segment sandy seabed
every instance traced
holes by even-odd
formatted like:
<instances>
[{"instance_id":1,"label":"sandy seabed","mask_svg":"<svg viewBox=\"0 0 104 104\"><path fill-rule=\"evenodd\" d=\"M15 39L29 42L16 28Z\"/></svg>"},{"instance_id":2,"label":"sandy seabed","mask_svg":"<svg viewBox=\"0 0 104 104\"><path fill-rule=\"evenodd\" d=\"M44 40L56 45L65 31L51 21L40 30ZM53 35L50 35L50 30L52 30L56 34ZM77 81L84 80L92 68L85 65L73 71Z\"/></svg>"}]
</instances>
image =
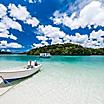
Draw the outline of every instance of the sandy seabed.
<instances>
[{"instance_id":1,"label":"sandy seabed","mask_svg":"<svg viewBox=\"0 0 104 104\"><path fill-rule=\"evenodd\" d=\"M6 90L7 92L1 96L0 97L0 104L104 104L104 78L103 74L99 74L99 70L97 74L97 76L92 69L91 71L85 70L84 71L70 70L69 72L62 70L60 72L56 70L57 71L47 70L42 70L42 71L31 77L21 82L14 86L10 86L2 88L0 88L0 94L4 93ZM9 89L11 90L8 90Z\"/></svg>"}]
</instances>

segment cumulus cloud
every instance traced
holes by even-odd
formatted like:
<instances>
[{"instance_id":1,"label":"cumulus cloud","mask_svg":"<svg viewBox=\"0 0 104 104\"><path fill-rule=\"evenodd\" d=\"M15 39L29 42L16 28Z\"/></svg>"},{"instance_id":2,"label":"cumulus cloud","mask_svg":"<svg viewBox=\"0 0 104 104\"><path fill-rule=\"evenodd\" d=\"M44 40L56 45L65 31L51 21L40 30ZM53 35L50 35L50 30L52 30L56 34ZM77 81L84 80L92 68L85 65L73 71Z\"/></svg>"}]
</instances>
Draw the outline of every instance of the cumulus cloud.
<instances>
[{"instance_id":1,"label":"cumulus cloud","mask_svg":"<svg viewBox=\"0 0 104 104\"><path fill-rule=\"evenodd\" d=\"M19 20L25 21L26 19L30 17L30 15L26 8L26 7L20 5L16 6L15 4L9 4L8 9L10 9L9 13L10 11L10 16L15 18Z\"/></svg>"},{"instance_id":2,"label":"cumulus cloud","mask_svg":"<svg viewBox=\"0 0 104 104\"><path fill-rule=\"evenodd\" d=\"M2 4L0 4L0 18L4 17L7 13L7 8Z\"/></svg>"},{"instance_id":3,"label":"cumulus cloud","mask_svg":"<svg viewBox=\"0 0 104 104\"><path fill-rule=\"evenodd\" d=\"M101 37L104 36L104 31L100 30L98 31L94 31L94 30L89 34L84 35L82 34L76 33L74 36L70 35L71 36L67 35L66 36L64 39L64 43L72 43L82 45L83 47L94 48L104 48L104 39Z\"/></svg>"},{"instance_id":4,"label":"cumulus cloud","mask_svg":"<svg viewBox=\"0 0 104 104\"><path fill-rule=\"evenodd\" d=\"M90 48L104 48L104 38L102 38L104 35L104 31L101 30L97 31L93 30L89 35L90 36L86 39L84 39L86 40L82 42L84 43L81 43L82 46Z\"/></svg>"},{"instance_id":5,"label":"cumulus cloud","mask_svg":"<svg viewBox=\"0 0 104 104\"><path fill-rule=\"evenodd\" d=\"M44 36L37 36L35 37L39 40L42 40L43 41L48 39Z\"/></svg>"},{"instance_id":6,"label":"cumulus cloud","mask_svg":"<svg viewBox=\"0 0 104 104\"><path fill-rule=\"evenodd\" d=\"M104 31L100 30L96 32L94 29L90 35L90 39L97 39L102 37L103 35L104 37Z\"/></svg>"},{"instance_id":7,"label":"cumulus cloud","mask_svg":"<svg viewBox=\"0 0 104 104\"><path fill-rule=\"evenodd\" d=\"M39 20L35 17L31 16L29 12L25 6L19 5L15 6L17 5L13 4L10 3L7 8L5 5L1 4L0 5L0 37L5 38L9 38L13 40L17 40L17 37L9 32L9 29L13 29L21 31L23 31L22 27L18 21L19 20L23 21L23 23L30 25L33 27L34 27L38 26L39 22ZM22 48L22 45L18 43L14 43L14 42L9 43L6 41L1 41L0 44L0 48Z\"/></svg>"},{"instance_id":8,"label":"cumulus cloud","mask_svg":"<svg viewBox=\"0 0 104 104\"><path fill-rule=\"evenodd\" d=\"M8 38L10 36L8 34L3 32L4 33L0 33L0 37L4 38Z\"/></svg>"},{"instance_id":9,"label":"cumulus cloud","mask_svg":"<svg viewBox=\"0 0 104 104\"><path fill-rule=\"evenodd\" d=\"M41 3L43 1L41 0L23 0L28 2L31 3Z\"/></svg>"},{"instance_id":10,"label":"cumulus cloud","mask_svg":"<svg viewBox=\"0 0 104 104\"><path fill-rule=\"evenodd\" d=\"M16 6L15 4L9 4L8 8L9 10L10 16L17 20L20 20L24 22L25 23L32 25L32 27L37 26L39 24L39 20L35 17L32 17L25 6L21 6L21 5Z\"/></svg>"},{"instance_id":11,"label":"cumulus cloud","mask_svg":"<svg viewBox=\"0 0 104 104\"><path fill-rule=\"evenodd\" d=\"M76 33L75 36L71 36L71 38L70 36L71 42L76 43L80 43L81 44L85 42L87 39L88 41L88 35L82 35L78 33Z\"/></svg>"},{"instance_id":12,"label":"cumulus cloud","mask_svg":"<svg viewBox=\"0 0 104 104\"><path fill-rule=\"evenodd\" d=\"M0 32L8 31L7 30L8 28L6 24L1 22L0 23Z\"/></svg>"},{"instance_id":13,"label":"cumulus cloud","mask_svg":"<svg viewBox=\"0 0 104 104\"><path fill-rule=\"evenodd\" d=\"M49 45L50 44L46 41L44 40L40 42L42 43L41 44L45 46Z\"/></svg>"},{"instance_id":14,"label":"cumulus cloud","mask_svg":"<svg viewBox=\"0 0 104 104\"><path fill-rule=\"evenodd\" d=\"M41 0L29 0L29 3L41 3L43 1Z\"/></svg>"},{"instance_id":15,"label":"cumulus cloud","mask_svg":"<svg viewBox=\"0 0 104 104\"><path fill-rule=\"evenodd\" d=\"M59 29L61 28L50 26L52 25L45 25L47 26L40 25L38 28L39 31L45 34L45 36L47 36L49 38L62 38L66 35L65 34L64 32Z\"/></svg>"},{"instance_id":16,"label":"cumulus cloud","mask_svg":"<svg viewBox=\"0 0 104 104\"><path fill-rule=\"evenodd\" d=\"M40 46L49 45L48 43L47 45L47 40L49 39L51 40L51 44L61 44L68 43L79 44L83 46L83 47L94 48L103 48L104 46L104 39L102 38L104 35L104 31L100 30L98 31L94 31L94 30L89 34L85 34L75 33L75 35L67 34L60 30L60 28L51 26L52 25L45 25L47 26L40 25L38 29L39 30L41 34L45 34L41 36L36 36L37 39L42 41L41 42L41 43L36 45L36 47Z\"/></svg>"},{"instance_id":17,"label":"cumulus cloud","mask_svg":"<svg viewBox=\"0 0 104 104\"><path fill-rule=\"evenodd\" d=\"M12 34L9 36L10 39L17 40L17 37Z\"/></svg>"},{"instance_id":18,"label":"cumulus cloud","mask_svg":"<svg viewBox=\"0 0 104 104\"><path fill-rule=\"evenodd\" d=\"M76 12L75 12L70 16L69 17L66 13L62 13L61 15L58 11L54 13L55 18L53 18L53 22L56 24L61 24L61 23L66 26L70 27L72 29L78 29L80 27L84 28L89 25L104 26L104 21L103 23L104 19L104 14L103 10L104 12L104 7L100 1L93 1L91 2L80 10L79 14L78 16ZM60 18L59 15L59 13L60 14Z\"/></svg>"},{"instance_id":19,"label":"cumulus cloud","mask_svg":"<svg viewBox=\"0 0 104 104\"><path fill-rule=\"evenodd\" d=\"M7 38L9 38L15 40L17 39L14 35L10 35L9 30L10 29L15 29L21 31L22 31L22 26L17 22L13 20L9 17L8 18L7 13L8 9L2 4L0 4L0 37Z\"/></svg>"},{"instance_id":20,"label":"cumulus cloud","mask_svg":"<svg viewBox=\"0 0 104 104\"><path fill-rule=\"evenodd\" d=\"M68 13L69 11L72 12L77 11L78 12L85 6L91 2L93 1L91 0L75 0L74 3L69 3L69 7L67 11ZM100 0L100 1L101 1L102 0Z\"/></svg>"},{"instance_id":21,"label":"cumulus cloud","mask_svg":"<svg viewBox=\"0 0 104 104\"><path fill-rule=\"evenodd\" d=\"M1 49L1 52L5 52L5 49Z\"/></svg>"},{"instance_id":22,"label":"cumulus cloud","mask_svg":"<svg viewBox=\"0 0 104 104\"><path fill-rule=\"evenodd\" d=\"M91 25L94 25L95 30L97 27L98 26L102 26L103 28L104 24L104 5L102 4L103 0L95 1L90 0L86 1L78 0L75 2L79 4L75 7L77 8L78 6L79 10L80 11L75 11L77 9L73 8L74 9L76 9L71 11L74 11L74 13L71 13L73 14L69 16L67 13L68 12L62 13L61 13L58 11L56 11L53 15L53 17L49 18L53 20L54 24L62 24L72 29L72 30L75 29L79 29L79 27L86 28L84 27L88 27L90 29L92 28ZM79 44L85 47L94 48L104 48L104 38L101 37L104 37L104 31L100 30L98 31L94 31L94 30L89 34L82 34L76 33L74 36L70 34L71 35L66 34L68 35L64 36L63 41L64 39L64 43L70 43ZM82 1L82 3L80 2ZM70 11L70 8L69 9Z\"/></svg>"},{"instance_id":23,"label":"cumulus cloud","mask_svg":"<svg viewBox=\"0 0 104 104\"><path fill-rule=\"evenodd\" d=\"M32 27L37 26L39 24L39 20L38 20L34 17L30 18L29 17L26 21L26 23L32 25Z\"/></svg>"},{"instance_id":24,"label":"cumulus cloud","mask_svg":"<svg viewBox=\"0 0 104 104\"><path fill-rule=\"evenodd\" d=\"M22 45L14 42L10 43L8 43L7 46L9 48L22 48Z\"/></svg>"},{"instance_id":25,"label":"cumulus cloud","mask_svg":"<svg viewBox=\"0 0 104 104\"><path fill-rule=\"evenodd\" d=\"M47 36L48 39L46 40L50 39L48 40L52 40L52 44L54 44L61 43L59 44L63 43L62 39L64 38L66 34L62 31L61 32L60 28L51 26L52 25L48 25L46 26L40 25L38 28L39 31L44 34L44 38L43 37L42 35L41 38L44 39L46 39ZM40 37L40 36L39 35L39 37Z\"/></svg>"},{"instance_id":26,"label":"cumulus cloud","mask_svg":"<svg viewBox=\"0 0 104 104\"><path fill-rule=\"evenodd\" d=\"M6 16L2 18L1 22L6 25L6 28L9 29L11 28L14 29L21 31L22 31L22 27L21 26L18 22L14 21L10 18Z\"/></svg>"},{"instance_id":27,"label":"cumulus cloud","mask_svg":"<svg viewBox=\"0 0 104 104\"><path fill-rule=\"evenodd\" d=\"M11 50L9 49L5 50L8 52L11 52Z\"/></svg>"},{"instance_id":28,"label":"cumulus cloud","mask_svg":"<svg viewBox=\"0 0 104 104\"><path fill-rule=\"evenodd\" d=\"M17 40L17 37L12 34L10 36L8 31L3 31L5 32L0 33L0 37L5 38L9 38L13 40Z\"/></svg>"},{"instance_id":29,"label":"cumulus cloud","mask_svg":"<svg viewBox=\"0 0 104 104\"><path fill-rule=\"evenodd\" d=\"M13 28L11 29L16 29L20 31L22 31L22 29L21 25L17 22L8 17L7 14L8 9L2 4L0 4L0 19L1 17L0 24L0 32L6 31L8 29Z\"/></svg>"},{"instance_id":30,"label":"cumulus cloud","mask_svg":"<svg viewBox=\"0 0 104 104\"><path fill-rule=\"evenodd\" d=\"M1 52L11 52L11 50L9 49L1 49Z\"/></svg>"},{"instance_id":31,"label":"cumulus cloud","mask_svg":"<svg viewBox=\"0 0 104 104\"><path fill-rule=\"evenodd\" d=\"M38 43L33 43L33 47L38 48L44 46L44 45L40 43L36 44Z\"/></svg>"},{"instance_id":32,"label":"cumulus cloud","mask_svg":"<svg viewBox=\"0 0 104 104\"><path fill-rule=\"evenodd\" d=\"M24 47L20 44L15 42L8 43L6 40L1 40L3 41L0 41L0 48L21 48Z\"/></svg>"}]
</instances>

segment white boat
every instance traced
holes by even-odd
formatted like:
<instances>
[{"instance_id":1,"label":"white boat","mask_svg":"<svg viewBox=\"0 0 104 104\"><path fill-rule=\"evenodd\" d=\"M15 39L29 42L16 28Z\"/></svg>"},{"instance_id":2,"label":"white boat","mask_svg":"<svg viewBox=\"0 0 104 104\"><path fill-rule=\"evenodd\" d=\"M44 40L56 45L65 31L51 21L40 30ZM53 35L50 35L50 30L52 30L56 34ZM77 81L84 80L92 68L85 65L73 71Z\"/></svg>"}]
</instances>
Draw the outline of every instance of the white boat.
<instances>
[{"instance_id":1,"label":"white boat","mask_svg":"<svg viewBox=\"0 0 104 104\"><path fill-rule=\"evenodd\" d=\"M9 81L9 82L17 79L24 78L30 76L34 74L40 70L41 66L40 64L35 65L37 66L33 65L35 66L32 65L24 67L19 68L21 67L15 69L9 70L4 70L0 71L0 77L5 80Z\"/></svg>"},{"instance_id":2,"label":"white boat","mask_svg":"<svg viewBox=\"0 0 104 104\"><path fill-rule=\"evenodd\" d=\"M50 58L51 56L51 54L49 53L40 53L40 57L43 58Z\"/></svg>"}]
</instances>

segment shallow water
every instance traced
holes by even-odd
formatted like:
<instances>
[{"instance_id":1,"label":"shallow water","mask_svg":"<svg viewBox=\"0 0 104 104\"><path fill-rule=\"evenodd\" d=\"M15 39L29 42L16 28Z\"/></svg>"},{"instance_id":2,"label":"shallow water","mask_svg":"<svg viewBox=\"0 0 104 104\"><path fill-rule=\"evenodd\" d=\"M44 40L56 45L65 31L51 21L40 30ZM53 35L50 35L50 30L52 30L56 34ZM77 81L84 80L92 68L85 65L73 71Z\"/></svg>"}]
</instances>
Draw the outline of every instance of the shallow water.
<instances>
[{"instance_id":1,"label":"shallow water","mask_svg":"<svg viewBox=\"0 0 104 104\"><path fill-rule=\"evenodd\" d=\"M42 66L48 66L49 64L49 67L54 67L53 69L61 70L60 69L60 67L64 67L62 68L67 69L67 67L72 68L77 70L81 69L80 70L82 69L83 71L84 69L89 70L104 70L104 56L53 56L50 58L39 58L39 56L33 56L29 55L31 56L25 55L0 55L0 69L2 68L6 69L5 68L11 67L11 68L24 65L26 64L28 60L36 60L41 63L44 65ZM55 67L53 66L58 65ZM47 69L46 67L45 69Z\"/></svg>"},{"instance_id":2,"label":"shallow water","mask_svg":"<svg viewBox=\"0 0 104 104\"><path fill-rule=\"evenodd\" d=\"M22 99L17 102L20 104L26 103L24 104L35 104L33 103L40 104L88 104L104 104L104 92L103 94L104 88L104 56L51 56L53 57L47 59L43 58L40 58L37 56L17 55L10 55L6 56L0 56L0 70L3 69L3 70L7 69L10 70L13 68L24 65L26 64L28 60L36 60L43 65L41 72L40 72L36 75L35 75L31 78L23 82L24 83L20 85L8 93L1 99L0 98L0 103L9 104L15 103L15 101L18 98ZM23 99L26 99L25 102ZM10 98L12 101L11 103ZM22 94L25 93L25 95ZM16 99L14 100L12 100L12 99ZM17 95L20 94L19 96ZM25 98L27 97L28 99ZM6 99L5 101L3 100Z\"/></svg>"}]
</instances>

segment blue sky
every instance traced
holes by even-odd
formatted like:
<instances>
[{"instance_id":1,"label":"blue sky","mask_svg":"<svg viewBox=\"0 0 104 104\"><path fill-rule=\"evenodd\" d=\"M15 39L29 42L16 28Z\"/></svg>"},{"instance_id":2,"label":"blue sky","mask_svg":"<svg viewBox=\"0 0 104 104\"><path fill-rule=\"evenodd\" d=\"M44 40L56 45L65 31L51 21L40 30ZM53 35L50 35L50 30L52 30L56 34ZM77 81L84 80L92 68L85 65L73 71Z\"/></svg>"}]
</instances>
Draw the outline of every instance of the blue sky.
<instances>
[{"instance_id":1,"label":"blue sky","mask_svg":"<svg viewBox=\"0 0 104 104\"><path fill-rule=\"evenodd\" d=\"M55 44L60 43L58 44L70 43L79 44L83 46L83 47L96 48L104 48L104 21L104 12L103 14L104 9L103 0L53 0L0 0L0 50L5 51L20 52L29 50L33 48L40 47L46 45Z\"/></svg>"}]
</instances>

